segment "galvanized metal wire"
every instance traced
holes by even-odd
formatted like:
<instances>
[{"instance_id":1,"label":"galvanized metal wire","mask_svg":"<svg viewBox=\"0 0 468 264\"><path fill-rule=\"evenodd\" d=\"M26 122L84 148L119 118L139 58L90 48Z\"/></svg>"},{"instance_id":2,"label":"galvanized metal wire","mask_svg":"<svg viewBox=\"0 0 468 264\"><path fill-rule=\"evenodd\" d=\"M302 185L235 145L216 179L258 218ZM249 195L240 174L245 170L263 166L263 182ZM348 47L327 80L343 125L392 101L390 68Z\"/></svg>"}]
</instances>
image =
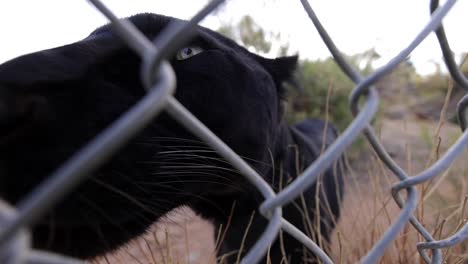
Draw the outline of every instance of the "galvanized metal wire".
<instances>
[{"instance_id":1,"label":"galvanized metal wire","mask_svg":"<svg viewBox=\"0 0 468 264\"><path fill-rule=\"evenodd\" d=\"M419 174L410 177L390 156L376 136L370 123L376 113L379 103L378 93L372 86L378 79L394 70L396 66L407 58L410 54L431 32L435 32L439 41L446 65L454 81L468 92L468 80L459 69L455 61L442 25L442 20L456 3L456 0L447 0L444 5L439 6L438 0L432 0L430 4L431 18L426 25L405 48L384 66L367 76L362 76L348 63L322 25L314 11L306 0L301 0L302 5L338 64L346 75L356 84L350 96L350 107L355 118L332 145L294 181L277 194L262 177L220 139L173 97L176 86L174 73L169 63L165 60L186 43L195 33L195 27L199 21L209 14L224 1L220 0L211 1L187 23L171 23L153 40L148 40L130 21L118 19L100 0L89 0L96 8L112 22L113 29L142 59L141 76L142 82L147 90L147 95L53 173L14 208L0 200L0 263L56 263L73 264L81 261L50 253L30 249L30 235L27 228L44 214L62 198L115 153L126 142L147 125L163 110L210 146L229 162L258 189L265 199L259 208L261 214L269 219L269 223L258 241L240 263L256 263L264 256L281 229L300 241L324 263L333 263L329 256L312 240L282 217L282 207L296 198L306 189L316 182L318 176L323 172L363 133L382 161L399 180L392 188L392 194L401 211L398 217L369 252L361 259L360 263L376 263L408 221L421 234L425 241L418 243L416 247L426 263L442 263L442 248L451 247L468 239L468 224L464 224L454 235L441 240L435 240L429 231L422 226L413 214L417 205L417 192L415 186L429 181L446 170L468 145L467 118L468 94L460 100L457 109L460 126L463 133L444 155L430 167ZM400 195L400 191L406 191L405 199ZM426 253L427 249L432 251L431 257ZM364 102L360 109L358 104L360 100Z\"/></svg>"}]
</instances>

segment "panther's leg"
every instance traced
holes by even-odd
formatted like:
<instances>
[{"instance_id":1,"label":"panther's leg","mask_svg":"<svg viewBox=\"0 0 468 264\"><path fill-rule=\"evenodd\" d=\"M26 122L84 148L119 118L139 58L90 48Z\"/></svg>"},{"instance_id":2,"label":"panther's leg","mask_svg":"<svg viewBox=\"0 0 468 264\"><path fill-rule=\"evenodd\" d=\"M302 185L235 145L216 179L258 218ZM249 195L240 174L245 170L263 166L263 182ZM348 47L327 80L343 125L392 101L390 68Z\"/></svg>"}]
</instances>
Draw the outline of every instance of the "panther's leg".
<instances>
[{"instance_id":1,"label":"panther's leg","mask_svg":"<svg viewBox=\"0 0 468 264\"><path fill-rule=\"evenodd\" d=\"M315 205L320 204L320 211L311 208L309 213L320 213L321 218L325 218L323 222L328 226L323 227L323 234L329 236L329 234L334 228L340 214L340 208L344 193L344 180L343 176L345 172L343 158L341 157L318 178L318 189L319 193L313 193L314 199L318 198L319 204L316 200ZM298 142L302 143L303 154L306 164L309 165L317 159L323 151L331 145L338 136L337 130L331 124L327 124L325 121L316 119L307 119L295 125L293 133Z\"/></svg>"},{"instance_id":2,"label":"panther's leg","mask_svg":"<svg viewBox=\"0 0 468 264\"><path fill-rule=\"evenodd\" d=\"M303 198L307 200L306 211L313 224L308 226L309 235L311 235L319 245L326 249L330 241L331 233L334 229L340 215L340 208L344 193L344 165L343 158L339 158L336 162L321 175L320 174L315 185L303 194ZM329 147L338 136L336 129L331 125L322 120L314 119L308 119L295 125L292 129L292 135L301 150L301 159L304 163L305 168L317 160L323 150Z\"/></svg>"}]
</instances>

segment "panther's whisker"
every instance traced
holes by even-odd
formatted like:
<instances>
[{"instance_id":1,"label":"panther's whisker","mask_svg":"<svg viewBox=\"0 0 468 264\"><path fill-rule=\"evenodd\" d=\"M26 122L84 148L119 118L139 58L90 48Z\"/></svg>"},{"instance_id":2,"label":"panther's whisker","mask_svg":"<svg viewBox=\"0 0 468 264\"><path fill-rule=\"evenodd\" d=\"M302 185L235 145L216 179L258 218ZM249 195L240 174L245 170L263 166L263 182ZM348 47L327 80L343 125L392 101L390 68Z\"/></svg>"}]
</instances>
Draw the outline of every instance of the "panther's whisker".
<instances>
[{"instance_id":1,"label":"panther's whisker","mask_svg":"<svg viewBox=\"0 0 468 264\"><path fill-rule=\"evenodd\" d=\"M161 158L158 156L160 156L183 153L216 153L216 151L212 150L212 148L208 146L198 146L182 145L165 145L160 147L165 148L174 148L174 150L160 151L156 154L156 157ZM261 161L254 159L241 155L239 155L240 157L249 162L256 164L258 164L269 167L269 168L273 168L273 165L267 162ZM219 157L219 161L222 161L228 164L230 163L226 162L223 158Z\"/></svg>"},{"instance_id":2,"label":"panther's whisker","mask_svg":"<svg viewBox=\"0 0 468 264\"><path fill-rule=\"evenodd\" d=\"M179 152L184 153L182 152L194 154L203 153L214 154L217 152L210 150L212 149L203 149L198 147L190 146L175 146L169 147L163 146L165 147L160 147L161 150L157 152L154 156L172 155ZM204 155L200 154L198 155L202 156ZM215 155L211 155L209 156L213 156Z\"/></svg>"},{"instance_id":3,"label":"panther's whisker","mask_svg":"<svg viewBox=\"0 0 468 264\"><path fill-rule=\"evenodd\" d=\"M165 154L181 152L188 152L192 153L197 152L212 153L216 153L211 147L207 146L204 142L187 139L179 138L171 138L172 140L170 141L179 141L183 142L186 141L191 142L200 143L200 145L165 145L161 147L166 148L176 148L176 150L166 151L162 151L158 152L158 156L160 154ZM256 163L260 163L264 165L272 167L273 166L269 163L262 161L256 160L242 155L238 155L247 161L253 162ZM190 150L186 150L188 151L177 149L178 148L183 148L192 149Z\"/></svg>"},{"instance_id":4,"label":"panther's whisker","mask_svg":"<svg viewBox=\"0 0 468 264\"><path fill-rule=\"evenodd\" d=\"M168 191L158 190L158 194L160 194L179 195L179 194L194 198L206 202L206 203L211 205L215 208L220 212L223 212L222 208L220 208L217 204L210 200L200 195L195 194L193 193L189 193L185 191L181 190L169 185L165 185L165 182L151 182L151 186L159 186L163 185L165 189L171 189L175 191ZM153 204L157 202L155 201L151 201L146 199L145 203ZM161 200L156 201L160 203ZM165 200L165 201L170 202L169 200Z\"/></svg>"},{"instance_id":5,"label":"panther's whisker","mask_svg":"<svg viewBox=\"0 0 468 264\"><path fill-rule=\"evenodd\" d=\"M137 187L141 192L150 193L150 190L147 189L142 186L138 185L134 180L134 179L129 178L126 174L116 171L111 171L109 172L116 175L120 178L125 180L130 184Z\"/></svg>"},{"instance_id":6,"label":"panther's whisker","mask_svg":"<svg viewBox=\"0 0 468 264\"><path fill-rule=\"evenodd\" d=\"M112 248L109 246L109 242L104 235L101 228L101 224L95 221L92 221L92 219L89 215L89 214L85 212L81 212L82 215L85 222L87 222L90 229L94 229L95 230L100 242L101 242L103 246L109 250ZM107 213L103 215L100 208L94 208L95 204L88 199L83 196L77 198L79 199L79 200L86 203L104 217L107 217ZM128 231L121 226L120 224L114 222L112 218L108 219L105 220L112 220L108 222L110 223L110 224L116 227L123 232L127 233Z\"/></svg>"},{"instance_id":7,"label":"panther's whisker","mask_svg":"<svg viewBox=\"0 0 468 264\"><path fill-rule=\"evenodd\" d=\"M175 153L216 153L216 151L212 150L197 150L195 149L183 150L177 149L179 150L162 151L158 152L156 156L156 157ZM250 162L263 165L270 167L273 167L273 165L267 162L257 160L241 155L239 155L240 157L249 162ZM220 157L219 160L222 161L222 160L227 163L224 159ZM186 148L190 148L189 146L185 146Z\"/></svg>"},{"instance_id":8,"label":"panther's whisker","mask_svg":"<svg viewBox=\"0 0 468 264\"><path fill-rule=\"evenodd\" d=\"M184 183L208 183L220 185L231 187L234 187L231 185L226 183L213 181L203 180L184 180ZM179 181L177 181L164 181L167 183L175 183ZM154 184L150 182L149 182L145 183L150 186Z\"/></svg>"},{"instance_id":9,"label":"panther's whisker","mask_svg":"<svg viewBox=\"0 0 468 264\"><path fill-rule=\"evenodd\" d=\"M206 162L210 162L208 163L214 164L215 162L220 163L226 164L230 167L233 167L225 160L220 158L214 157L205 156L193 154L188 153L184 154L177 153L176 155L166 155L159 157L158 157L156 161L153 161L145 162L150 164L155 163L162 162L175 161L192 160L199 161L199 163Z\"/></svg>"},{"instance_id":10,"label":"panther's whisker","mask_svg":"<svg viewBox=\"0 0 468 264\"><path fill-rule=\"evenodd\" d=\"M212 148L207 146L191 145L186 145L188 144L182 145L174 145L162 144L150 142L138 142L140 143L136 143L136 144L144 146L157 146L161 148L162 149L193 149L208 150L212 150Z\"/></svg>"},{"instance_id":11,"label":"panther's whisker","mask_svg":"<svg viewBox=\"0 0 468 264\"><path fill-rule=\"evenodd\" d=\"M116 221L111 217L107 214L106 214L104 210L97 205L96 203L89 199L85 196L81 194L78 197L79 200L84 203L91 209L100 214L103 218L105 220L109 223L117 227L126 233L128 232L126 229L121 226L121 224ZM83 212L84 216L85 216L88 223L94 225L99 225L101 224L90 220L88 214L85 212Z\"/></svg>"},{"instance_id":12,"label":"panther's whisker","mask_svg":"<svg viewBox=\"0 0 468 264\"><path fill-rule=\"evenodd\" d=\"M151 140L155 142L163 141L167 142L168 141L185 142L189 142L196 143L201 145L206 146L206 143L202 141L194 139L183 138L179 137L167 137L160 136L156 137L148 137L144 139L147 140Z\"/></svg>"},{"instance_id":13,"label":"panther's whisker","mask_svg":"<svg viewBox=\"0 0 468 264\"><path fill-rule=\"evenodd\" d=\"M216 166L205 165L201 164L200 165L196 164L194 165L189 165L183 166L183 168L188 169L218 169L223 171L227 171L236 173L237 171L232 169ZM181 168L181 166L173 165L164 165L159 168L164 169L177 169Z\"/></svg>"},{"instance_id":14,"label":"panther's whisker","mask_svg":"<svg viewBox=\"0 0 468 264\"><path fill-rule=\"evenodd\" d=\"M88 223L90 224L90 228L95 230L98 237L99 237L100 241L102 244L107 250L108 251L111 249L110 244L103 232L100 224L94 222L90 222L88 218L90 217L87 217ZM119 226L115 226L120 229L125 230Z\"/></svg>"},{"instance_id":15,"label":"panther's whisker","mask_svg":"<svg viewBox=\"0 0 468 264\"><path fill-rule=\"evenodd\" d=\"M132 196L123 191L118 189L111 185L94 178L91 178L90 180L107 189L117 194L131 202L139 207L145 211L150 213L154 214L154 210L153 210L150 208L149 208L141 202L136 199Z\"/></svg>"},{"instance_id":16,"label":"panther's whisker","mask_svg":"<svg viewBox=\"0 0 468 264\"><path fill-rule=\"evenodd\" d=\"M175 159L163 160L155 163L161 166L176 166L182 168L187 168L192 169L193 165L200 169L206 168L207 169L218 169L235 171L236 170L228 167L221 166L217 166L215 162L210 162L210 164L200 163L202 162L196 162L193 159L181 158L173 158ZM188 162L184 160L194 161L194 162ZM167 167L164 167L165 168L163 169L167 169ZM160 167L162 169L163 167Z\"/></svg>"},{"instance_id":17,"label":"panther's whisker","mask_svg":"<svg viewBox=\"0 0 468 264\"><path fill-rule=\"evenodd\" d=\"M232 178L225 177L220 175L206 172L199 172L197 171L196 173L184 172L174 172L171 174L170 172L166 174L159 176L163 182L167 183L168 182L164 179L171 178L172 178L173 175L177 175L178 179L171 182L180 182L182 183L187 182L186 178L194 177L193 178L205 176L211 178L213 178L221 180L226 180L224 183L229 184L233 182ZM241 184L235 185L237 184L232 184L228 186L230 186L242 192L244 191ZM238 175L229 175L235 178L236 177L241 177ZM242 182L238 182L236 183L240 183Z\"/></svg>"},{"instance_id":18,"label":"panther's whisker","mask_svg":"<svg viewBox=\"0 0 468 264\"><path fill-rule=\"evenodd\" d=\"M163 172L159 172L151 174L154 175L159 175L159 178L168 178L177 175L177 177L189 177L193 176L194 172L192 171L165 171ZM233 181L233 179L228 177L227 177L214 173L199 171L197 171L196 173L197 177L199 175L204 175L206 176L218 178L226 180ZM230 175L228 176L240 176L238 175L228 174Z\"/></svg>"},{"instance_id":19,"label":"panther's whisker","mask_svg":"<svg viewBox=\"0 0 468 264\"><path fill-rule=\"evenodd\" d=\"M209 180L202 180L196 179L190 180L184 179L183 182L184 184L191 183L211 183L213 184L225 186L238 191L241 192L245 192L245 188L244 190L240 185L235 185L228 182L224 182ZM141 182L139 183L144 184L148 186L153 186L158 184L151 182ZM180 183L183 181L174 180L174 181L165 180L164 182L169 184L172 183ZM183 195L183 192L179 192L182 193Z\"/></svg>"}]
</instances>

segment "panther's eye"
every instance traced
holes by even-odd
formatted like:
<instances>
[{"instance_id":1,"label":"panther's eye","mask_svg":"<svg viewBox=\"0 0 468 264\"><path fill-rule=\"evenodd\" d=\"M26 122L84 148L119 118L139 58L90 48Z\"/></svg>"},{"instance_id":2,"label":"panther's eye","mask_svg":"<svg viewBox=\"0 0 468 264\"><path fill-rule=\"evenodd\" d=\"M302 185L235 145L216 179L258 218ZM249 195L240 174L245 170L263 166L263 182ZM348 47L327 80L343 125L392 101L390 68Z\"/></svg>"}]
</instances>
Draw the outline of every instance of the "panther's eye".
<instances>
[{"instance_id":1,"label":"panther's eye","mask_svg":"<svg viewBox=\"0 0 468 264\"><path fill-rule=\"evenodd\" d=\"M185 60L202 52L203 52L203 49L201 47L195 46L188 46L190 47L185 47L178 51L176 55L176 59L179 60Z\"/></svg>"}]
</instances>

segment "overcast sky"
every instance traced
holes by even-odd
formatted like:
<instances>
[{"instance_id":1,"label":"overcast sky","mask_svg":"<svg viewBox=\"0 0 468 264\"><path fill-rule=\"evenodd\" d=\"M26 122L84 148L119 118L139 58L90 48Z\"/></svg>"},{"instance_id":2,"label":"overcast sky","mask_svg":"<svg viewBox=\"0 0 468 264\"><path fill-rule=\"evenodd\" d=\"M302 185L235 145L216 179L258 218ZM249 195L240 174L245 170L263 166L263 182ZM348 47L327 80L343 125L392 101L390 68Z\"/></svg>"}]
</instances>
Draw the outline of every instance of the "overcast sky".
<instances>
[{"instance_id":1,"label":"overcast sky","mask_svg":"<svg viewBox=\"0 0 468 264\"><path fill-rule=\"evenodd\" d=\"M429 16L428 0L315 0L310 2L340 49L349 54L358 53L373 47L383 56L382 61L386 61L409 43L413 36L427 23ZM0 13L0 31L2 35L0 54L0 63L22 54L70 43L86 37L93 29L108 21L85 0L16 0L3 3ZM209 17L203 21L202 25L215 29L222 23L238 21L243 15L249 14L266 30L281 34L283 39L289 42L292 53L298 52L301 57L314 59L327 57L329 54L302 8L299 0L232 0L215 16ZM153 12L186 19L190 18L207 0L102 0L118 16L123 17L143 12ZM459 1L444 22L449 40L455 53L468 52L468 37L466 28L468 24L468 1ZM410 56L420 72L427 73L434 69L432 61L441 61L441 54L435 37L431 36Z\"/></svg>"}]
</instances>

